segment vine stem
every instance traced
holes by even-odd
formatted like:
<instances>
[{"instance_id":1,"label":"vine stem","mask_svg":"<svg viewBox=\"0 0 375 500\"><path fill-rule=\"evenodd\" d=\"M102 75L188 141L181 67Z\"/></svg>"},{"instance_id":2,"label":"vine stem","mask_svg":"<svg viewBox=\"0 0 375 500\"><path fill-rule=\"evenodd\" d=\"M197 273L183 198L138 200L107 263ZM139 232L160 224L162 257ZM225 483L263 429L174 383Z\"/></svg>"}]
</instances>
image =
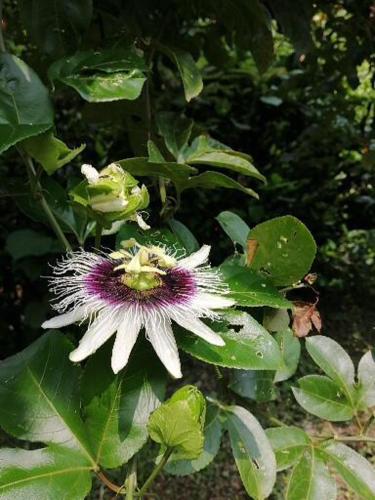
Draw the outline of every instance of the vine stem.
<instances>
[{"instance_id":1,"label":"vine stem","mask_svg":"<svg viewBox=\"0 0 375 500\"><path fill-rule=\"evenodd\" d=\"M98 249L99 249L101 244L101 240L102 232L103 228L101 224L97 222L96 224L95 233L95 248Z\"/></svg>"},{"instance_id":2,"label":"vine stem","mask_svg":"<svg viewBox=\"0 0 375 500\"><path fill-rule=\"evenodd\" d=\"M111 481L105 476L103 472L99 471L98 473L97 471L97 476L101 481L102 483L106 485L109 489L117 494L121 494L123 491L123 487L117 485Z\"/></svg>"},{"instance_id":3,"label":"vine stem","mask_svg":"<svg viewBox=\"0 0 375 500\"><path fill-rule=\"evenodd\" d=\"M173 448L168 448L163 455L160 461L156 466L150 475L141 488L138 495L140 499L141 498L142 498L153 482L157 476L159 474L166 464L170 456L173 451Z\"/></svg>"},{"instance_id":4,"label":"vine stem","mask_svg":"<svg viewBox=\"0 0 375 500\"><path fill-rule=\"evenodd\" d=\"M25 154L19 149L18 150L26 166L30 179L32 186L31 186L34 191L34 195L38 198L45 213L51 226L55 233L57 237L66 250L71 252L72 248L69 242L65 236L46 199L45 198L42 191L42 187L38 179L32 160L29 155Z\"/></svg>"}]
</instances>

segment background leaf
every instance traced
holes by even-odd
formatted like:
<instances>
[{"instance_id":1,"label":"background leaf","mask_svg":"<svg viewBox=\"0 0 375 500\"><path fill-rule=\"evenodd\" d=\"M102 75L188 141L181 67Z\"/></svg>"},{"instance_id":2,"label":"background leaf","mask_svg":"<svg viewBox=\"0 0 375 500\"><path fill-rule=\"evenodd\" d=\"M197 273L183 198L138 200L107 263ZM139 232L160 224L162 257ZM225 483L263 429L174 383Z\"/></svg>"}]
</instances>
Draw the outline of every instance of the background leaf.
<instances>
[{"instance_id":1,"label":"background leaf","mask_svg":"<svg viewBox=\"0 0 375 500\"><path fill-rule=\"evenodd\" d=\"M297 463L308 446L310 446L311 442L308 435L303 430L293 426L281 426L283 427L270 428L266 430L266 434L271 444L275 454L277 463L277 470L281 471L286 469Z\"/></svg>"},{"instance_id":2,"label":"background leaf","mask_svg":"<svg viewBox=\"0 0 375 500\"><path fill-rule=\"evenodd\" d=\"M277 332L275 336L276 341L278 342L283 361L281 365L275 374L274 382L280 382L286 380L292 376L297 369L300 357L301 349L300 343L299 339L295 337L290 329L281 332Z\"/></svg>"},{"instance_id":3,"label":"background leaf","mask_svg":"<svg viewBox=\"0 0 375 500\"><path fill-rule=\"evenodd\" d=\"M239 243L243 248L246 252L247 239L250 229L244 220L236 214L232 212L228 211L222 211L216 218L222 228L229 237L234 243Z\"/></svg>"},{"instance_id":4,"label":"background leaf","mask_svg":"<svg viewBox=\"0 0 375 500\"><path fill-rule=\"evenodd\" d=\"M360 384L359 392L361 401L365 403L368 406L375 406L375 366L374 355L372 351L368 351L367 353L363 355L359 363L358 368L358 380Z\"/></svg>"}]
</instances>

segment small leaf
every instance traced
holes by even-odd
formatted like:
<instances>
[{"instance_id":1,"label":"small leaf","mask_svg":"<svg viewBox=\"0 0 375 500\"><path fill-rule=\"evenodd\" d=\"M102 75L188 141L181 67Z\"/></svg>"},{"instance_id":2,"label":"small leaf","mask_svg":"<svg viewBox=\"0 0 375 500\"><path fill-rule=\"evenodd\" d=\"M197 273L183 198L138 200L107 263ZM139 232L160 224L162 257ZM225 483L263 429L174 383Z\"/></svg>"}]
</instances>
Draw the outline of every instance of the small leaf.
<instances>
[{"instance_id":1,"label":"small leaf","mask_svg":"<svg viewBox=\"0 0 375 500\"><path fill-rule=\"evenodd\" d=\"M297 369L300 357L301 349L300 343L299 339L294 336L290 329L288 329L281 332L276 333L275 338L279 345L279 346L283 360L282 364L277 371L275 375L274 382L278 382L285 381L293 375Z\"/></svg>"},{"instance_id":2,"label":"small leaf","mask_svg":"<svg viewBox=\"0 0 375 500\"><path fill-rule=\"evenodd\" d=\"M358 368L358 378L360 385L360 400L370 407L375 405L375 363L373 351L369 351L363 355L359 363Z\"/></svg>"},{"instance_id":3,"label":"small leaf","mask_svg":"<svg viewBox=\"0 0 375 500\"><path fill-rule=\"evenodd\" d=\"M255 371L251 370L235 370L231 375L230 383L229 385L230 389L242 397L245 398L251 399L258 402L267 402L276 399L276 390L273 381L275 372L266 370Z\"/></svg>"},{"instance_id":4,"label":"small leaf","mask_svg":"<svg viewBox=\"0 0 375 500\"><path fill-rule=\"evenodd\" d=\"M177 343L179 347L195 357L205 362L221 366L242 369L265 370L277 370L281 359L279 350L276 342L270 334L253 318L245 312L237 311L223 313L223 317L226 321L217 322L210 325L213 330L219 333L225 342L225 346L215 346L191 334L180 328L175 329ZM230 328L231 325L240 327L239 332Z\"/></svg>"},{"instance_id":5,"label":"small leaf","mask_svg":"<svg viewBox=\"0 0 375 500\"><path fill-rule=\"evenodd\" d=\"M179 116L174 113L168 112L158 113L156 120L159 130L165 141L166 147L176 160L178 160L180 155L180 151L185 147L189 140L192 131L193 121L187 118Z\"/></svg>"},{"instance_id":6,"label":"small leaf","mask_svg":"<svg viewBox=\"0 0 375 500\"><path fill-rule=\"evenodd\" d=\"M298 380L300 388L293 387L292 390L295 397L299 404L307 411L323 419L331 421L344 421L349 420L353 417L354 411L346 397L343 393L341 387L327 377L318 375L308 375Z\"/></svg>"},{"instance_id":7,"label":"small leaf","mask_svg":"<svg viewBox=\"0 0 375 500\"><path fill-rule=\"evenodd\" d=\"M346 483L358 494L360 498L371 500L375 500L375 472L373 467L366 459L349 447L341 443L332 442L327 446L320 448L320 452L327 458Z\"/></svg>"},{"instance_id":8,"label":"small leaf","mask_svg":"<svg viewBox=\"0 0 375 500\"><path fill-rule=\"evenodd\" d=\"M47 0L20 0L21 18L31 38L42 51L50 55L59 55L76 50L82 38L83 33L86 31L90 23L92 15L92 0L60 0L52 4Z\"/></svg>"},{"instance_id":9,"label":"small leaf","mask_svg":"<svg viewBox=\"0 0 375 500\"><path fill-rule=\"evenodd\" d=\"M214 459L219 449L220 445L222 430L222 425L219 416L219 412L217 408L212 406L208 406L204 432L204 447L202 452L195 460L173 460L173 455L167 463L164 469L167 472L174 475L183 476L199 471L208 466Z\"/></svg>"},{"instance_id":10,"label":"small leaf","mask_svg":"<svg viewBox=\"0 0 375 500\"><path fill-rule=\"evenodd\" d=\"M202 394L193 386L185 386L175 392L171 398L165 402L151 414L148 424L148 429L151 439L161 444L163 448L173 448L173 452L171 456L171 460L186 460L197 459L202 452L204 441L203 429L204 425L206 404Z\"/></svg>"},{"instance_id":11,"label":"small leaf","mask_svg":"<svg viewBox=\"0 0 375 500\"><path fill-rule=\"evenodd\" d=\"M69 500L82 500L87 497L91 489L91 477L90 466L71 450L56 446L35 450L28 450L13 448L4 448L0 450L0 495L3 500L20 499L36 499L69 498Z\"/></svg>"},{"instance_id":12,"label":"small leaf","mask_svg":"<svg viewBox=\"0 0 375 500\"><path fill-rule=\"evenodd\" d=\"M297 463L308 446L310 446L311 442L308 435L301 429L291 426L281 426L283 427L270 428L266 430L266 434L271 444L275 454L277 463L277 470L281 471L286 469Z\"/></svg>"},{"instance_id":13,"label":"small leaf","mask_svg":"<svg viewBox=\"0 0 375 500\"><path fill-rule=\"evenodd\" d=\"M246 252L247 239L250 229L244 220L236 214L232 212L228 211L222 211L216 218L222 228L229 237L234 243L239 243L243 248Z\"/></svg>"},{"instance_id":14,"label":"small leaf","mask_svg":"<svg viewBox=\"0 0 375 500\"><path fill-rule=\"evenodd\" d=\"M69 163L79 154L84 150L85 144L82 145L74 149L69 149L64 142L58 139L50 132L46 132L37 136L29 138L22 142L22 146L29 155L39 163L40 163L46 172L50 175L60 168Z\"/></svg>"},{"instance_id":15,"label":"small leaf","mask_svg":"<svg viewBox=\"0 0 375 500\"><path fill-rule=\"evenodd\" d=\"M59 253L64 250L56 239L50 237L41 233L39 233L31 229L20 229L10 233L6 241L6 249L15 261L26 257L46 255L50 253Z\"/></svg>"},{"instance_id":16,"label":"small leaf","mask_svg":"<svg viewBox=\"0 0 375 500\"><path fill-rule=\"evenodd\" d=\"M254 498L261 499L268 497L272 491L276 478L276 460L271 446L264 431L259 423L251 413L243 408L238 406L229 407L226 413L227 419L225 424L229 432L233 454L243 483L248 494Z\"/></svg>"},{"instance_id":17,"label":"small leaf","mask_svg":"<svg viewBox=\"0 0 375 500\"><path fill-rule=\"evenodd\" d=\"M309 334L313 327L320 333L322 326L320 314L316 306L316 301L312 303L299 301L293 302L293 307L292 311L293 319L292 329L297 337L304 337Z\"/></svg>"},{"instance_id":18,"label":"small leaf","mask_svg":"<svg viewBox=\"0 0 375 500\"><path fill-rule=\"evenodd\" d=\"M2 53L0 59L0 153L6 150L11 146L26 138L37 135L49 129L53 126L53 112L47 90L40 80L36 73L20 59L10 54Z\"/></svg>"},{"instance_id":19,"label":"small leaf","mask_svg":"<svg viewBox=\"0 0 375 500\"><path fill-rule=\"evenodd\" d=\"M231 178L221 173L211 171L207 171L203 173L190 178L185 182L183 184L180 189L183 191L187 189L193 189L201 187L207 189L214 189L220 187L222 188L233 189L240 191L257 199L259 199L258 195L255 191L250 188L244 186L238 182Z\"/></svg>"},{"instance_id":20,"label":"small leaf","mask_svg":"<svg viewBox=\"0 0 375 500\"><path fill-rule=\"evenodd\" d=\"M120 49L111 49L100 52L89 51L83 52L77 52L74 56L56 61L51 66L48 73L52 82L58 81L73 88L86 100L90 102L108 102L122 99L133 100L139 97L146 79L143 72L146 68L144 59L138 55L133 47L127 47Z\"/></svg>"},{"instance_id":21,"label":"small leaf","mask_svg":"<svg viewBox=\"0 0 375 500\"><path fill-rule=\"evenodd\" d=\"M306 339L306 347L308 352L317 365L333 380L334 380L349 397L352 393L354 388L354 374L355 372L353 363L351 359L344 349L335 341L329 337L321 336L316 336Z\"/></svg>"},{"instance_id":22,"label":"small leaf","mask_svg":"<svg viewBox=\"0 0 375 500\"><path fill-rule=\"evenodd\" d=\"M312 446L308 450L304 451L303 455L298 463L294 467L289 480L286 495L286 500L334 500L336 497L336 484L324 462Z\"/></svg>"},{"instance_id":23,"label":"small leaf","mask_svg":"<svg viewBox=\"0 0 375 500\"><path fill-rule=\"evenodd\" d=\"M192 232L185 225L179 221L175 219L171 219L167 222L171 228L173 232L179 239L183 245L186 249L188 254L191 254L199 249L199 244Z\"/></svg>"},{"instance_id":24,"label":"small leaf","mask_svg":"<svg viewBox=\"0 0 375 500\"><path fill-rule=\"evenodd\" d=\"M249 233L248 238L258 241L259 246L251 266L253 270L258 270L267 277L271 279L274 285L280 286L289 285L297 282L305 276L309 271L316 254L316 244L311 234L303 223L294 217L290 216L284 216L269 220L254 227Z\"/></svg>"},{"instance_id":25,"label":"small leaf","mask_svg":"<svg viewBox=\"0 0 375 500\"><path fill-rule=\"evenodd\" d=\"M158 46L176 65L180 74L181 79L183 83L184 90L186 101L189 101L200 94L203 88L203 83L201 73L190 53L177 48L168 47L158 44Z\"/></svg>"},{"instance_id":26,"label":"small leaf","mask_svg":"<svg viewBox=\"0 0 375 500\"><path fill-rule=\"evenodd\" d=\"M292 304L282 295L278 291L268 280L260 275L256 272L239 264L238 258L229 259L222 264L219 269L230 290L230 297L234 299L238 305L243 306L252 307L267 306L277 308L291 308Z\"/></svg>"}]
</instances>

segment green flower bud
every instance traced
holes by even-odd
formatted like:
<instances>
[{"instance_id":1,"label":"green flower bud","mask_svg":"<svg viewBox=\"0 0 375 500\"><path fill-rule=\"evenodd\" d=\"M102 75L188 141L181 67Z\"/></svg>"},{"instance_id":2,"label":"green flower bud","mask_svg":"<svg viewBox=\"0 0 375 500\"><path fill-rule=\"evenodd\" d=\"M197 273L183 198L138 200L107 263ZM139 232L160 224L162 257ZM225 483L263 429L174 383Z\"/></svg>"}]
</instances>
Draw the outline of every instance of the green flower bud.
<instances>
[{"instance_id":1,"label":"green flower bud","mask_svg":"<svg viewBox=\"0 0 375 500\"><path fill-rule=\"evenodd\" d=\"M149 203L149 195L146 187L143 185L139 187L138 182L135 178L115 163L112 163L99 172L92 166L86 164L82 165L81 171L87 180L82 182L75 188L70 193L74 201L84 206L92 212L93 217L107 227L112 223L122 220L134 220L144 229L149 229L138 212L146 208Z\"/></svg>"}]
</instances>

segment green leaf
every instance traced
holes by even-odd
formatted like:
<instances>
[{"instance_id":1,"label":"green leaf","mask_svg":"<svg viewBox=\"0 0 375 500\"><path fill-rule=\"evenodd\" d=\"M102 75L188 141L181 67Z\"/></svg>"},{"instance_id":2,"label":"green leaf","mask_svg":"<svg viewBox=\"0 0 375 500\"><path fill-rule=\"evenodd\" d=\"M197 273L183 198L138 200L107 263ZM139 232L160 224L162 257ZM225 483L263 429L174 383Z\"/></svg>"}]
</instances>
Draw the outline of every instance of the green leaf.
<instances>
[{"instance_id":1,"label":"green leaf","mask_svg":"<svg viewBox=\"0 0 375 500\"><path fill-rule=\"evenodd\" d=\"M259 198L258 194L250 188L244 186L238 182L222 173L210 171L207 171L203 173L190 178L184 182L180 189L182 191L189 189L201 188L210 189L214 189L220 187L222 188L233 189L240 191L257 199Z\"/></svg>"},{"instance_id":2,"label":"green leaf","mask_svg":"<svg viewBox=\"0 0 375 500\"><path fill-rule=\"evenodd\" d=\"M242 2L243 11L242 16L248 21L247 32L247 38L249 38L250 46L251 51L258 69L262 73L267 69L273 60L273 40L271 28L271 20L267 10L259 0L253 0L250 2Z\"/></svg>"},{"instance_id":3,"label":"green leaf","mask_svg":"<svg viewBox=\"0 0 375 500\"><path fill-rule=\"evenodd\" d=\"M69 361L68 355L72 349L72 345L61 333L55 331L44 335L24 350L2 362L0 366L0 424L6 432L20 439L59 445L66 447L80 455L84 459L87 466L96 467L84 425L80 417L79 385L80 369Z\"/></svg>"},{"instance_id":4,"label":"green leaf","mask_svg":"<svg viewBox=\"0 0 375 500\"><path fill-rule=\"evenodd\" d=\"M50 253L59 253L64 250L59 242L55 239L41 233L39 233L31 229L20 229L10 233L6 241L6 250L12 257L14 261L19 260L25 257L46 255Z\"/></svg>"},{"instance_id":5,"label":"green leaf","mask_svg":"<svg viewBox=\"0 0 375 500\"><path fill-rule=\"evenodd\" d=\"M297 369L300 357L301 349L300 342L298 338L294 336L292 331L290 329L284 330L286 331L276 333L275 338L279 346L282 356L283 360L282 364L277 371L275 375L274 382L278 382L285 381L293 375Z\"/></svg>"},{"instance_id":6,"label":"green leaf","mask_svg":"<svg viewBox=\"0 0 375 500\"><path fill-rule=\"evenodd\" d=\"M360 385L359 394L360 392L360 400L370 407L375 405L375 366L374 355L372 351L368 351L367 353L363 355L359 363L358 368L358 378Z\"/></svg>"},{"instance_id":7,"label":"green leaf","mask_svg":"<svg viewBox=\"0 0 375 500\"><path fill-rule=\"evenodd\" d=\"M207 414L204 431L204 447L202 452L199 457L193 460L173 460L173 455L167 463L164 469L167 472L174 475L183 476L199 471L208 466L214 459L219 449L221 440L222 430L222 425L219 416L219 411L217 407L209 406L207 410Z\"/></svg>"},{"instance_id":8,"label":"green leaf","mask_svg":"<svg viewBox=\"0 0 375 500\"><path fill-rule=\"evenodd\" d=\"M249 495L256 499L263 499L269 496L272 491L276 478L276 460L271 446L264 431L259 423L256 419L250 412L243 408L238 406L231 406L226 412L227 419L225 424L229 432L233 454L243 483L246 490Z\"/></svg>"},{"instance_id":9,"label":"green leaf","mask_svg":"<svg viewBox=\"0 0 375 500\"><path fill-rule=\"evenodd\" d=\"M210 165L234 171L246 176L254 177L265 182L265 177L254 167L249 156L235 151L223 144L205 135L202 135L194 139L191 145L183 151L183 158L184 162L193 165Z\"/></svg>"},{"instance_id":10,"label":"green leaf","mask_svg":"<svg viewBox=\"0 0 375 500\"><path fill-rule=\"evenodd\" d=\"M165 141L166 147L176 160L179 160L180 152L188 142L192 131L193 121L184 117L168 112L158 113L156 120L159 130Z\"/></svg>"},{"instance_id":11,"label":"green leaf","mask_svg":"<svg viewBox=\"0 0 375 500\"><path fill-rule=\"evenodd\" d=\"M118 49L112 49L101 52L88 51L84 52L77 52L74 56L58 60L51 65L48 73L51 81L58 81L73 88L86 100L90 102L108 102L122 99L133 100L138 98L141 93L146 78L142 72L146 69L144 59L136 53L133 47Z\"/></svg>"},{"instance_id":12,"label":"green leaf","mask_svg":"<svg viewBox=\"0 0 375 500\"><path fill-rule=\"evenodd\" d=\"M200 94L203 88L203 83L201 73L190 53L180 49L158 44L158 46L174 63L177 67L183 84L186 101L189 101Z\"/></svg>"},{"instance_id":13,"label":"green leaf","mask_svg":"<svg viewBox=\"0 0 375 500\"><path fill-rule=\"evenodd\" d=\"M255 371L251 370L235 370L231 375L231 380L229 386L231 390L243 397L259 402L267 402L276 399L276 393L273 381L275 372L266 370Z\"/></svg>"},{"instance_id":14,"label":"green leaf","mask_svg":"<svg viewBox=\"0 0 375 500\"><path fill-rule=\"evenodd\" d=\"M276 286L289 285L297 282L301 279L309 272L316 253L316 244L311 234L302 222L292 216L284 216L269 220L254 227L249 233L248 238L257 241L258 247L251 265L252 269L257 270L271 279Z\"/></svg>"},{"instance_id":15,"label":"green leaf","mask_svg":"<svg viewBox=\"0 0 375 500\"><path fill-rule=\"evenodd\" d=\"M156 144L151 140L147 140L147 149L149 157L149 161L152 163L166 163L166 161Z\"/></svg>"},{"instance_id":16,"label":"green leaf","mask_svg":"<svg viewBox=\"0 0 375 500\"><path fill-rule=\"evenodd\" d=\"M327 458L346 483L362 498L368 500L375 500L375 472L373 466L366 459L349 447L341 443L332 442L327 446L320 448L320 452Z\"/></svg>"},{"instance_id":17,"label":"green leaf","mask_svg":"<svg viewBox=\"0 0 375 500\"><path fill-rule=\"evenodd\" d=\"M334 421L343 421L350 420L353 416L354 412L340 386L327 377L318 375L308 375L298 380L300 388L292 387L293 394L300 405L307 411L323 419Z\"/></svg>"},{"instance_id":18,"label":"green leaf","mask_svg":"<svg viewBox=\"0 0 375 500\"><path fill-rule=\"evenodd\" d=\"M171 180L181 189L188 181L188 176L196 173L196 169L187 165L172 162L158 163L151 163L147 157L136 157L122 160L116 162L126 171L136 176L165 177Z\"/></svg>"},{"instance_id":19,"label":"green leaf","mask_svg":"<svg viewBox=\"0 0 375 500\"><path fill-rule=\"evenodd\" d=\"M219 333L225 342L225 346L215 346L194 335L190 334L181 328L175 329L177 343L179 347L193 356L205 362L221 366L240 369L267 370L276 370L280 364L281 356L276 342L272 337L256 320L246 313L241 311L230 311L223 314L223 321L217 322L210 325L213 330ZM237 331L229 327L232 325L241 328Z\"/></svg>"},{"instance_id":20,"label":"green leaf","mask_svg":"<svg viewBox=\"0 0 375 500\"><path fill-rule=\"evenodd\" d=\"M277 466L277 470L281 471L286 469L297 463L301 458L302 454L311 443L308 435L303 430L293 426L281 426L283 427L270 428L266 430L266 434L273 448L276 458Z\"/></svg>"},{"instance_id":21,"label":"green leaf","mask_svg":"<svg viewBox=\"0 0 375 500\"><path fill-rule=\"evenodd\" d=\"M199 249L199 244L197 240L191 231L184 224L179 221L175 219L171 219L167 222L171 228L173 232L182 243L186 249L188 254L191 254Z\"/></svg>"},{"instance_id":22,"label":"green leaf","mask_svg":"<svg viewBox=\"0 0 375 500\"><path fill-rule=\"evenodd\" d=\"M289 481L286 493L286 500L309 500L336 499L336 484L324 462L312 446L308 450L304 451L303 455L300 460L293 469Z\"/></svg>"},{"instance_id":23,"label":"green leaf","mask_svg":"<svg viewBox=\"0 0 375 500\"><path fill-rule=\"evenodd\" d=\"M0 56L0 153L6 150L11 146L26 138L39 134L49 129L53 126L53 112L47 90L40 80L36 73L20 59L10 54L2 53Z\"/></svg>"},{"instance_id":24,"label":"green leaf","mask_svg":"<svg viewBox=\"0 0 375 500\"><path fill-rule=\"evenodd\" d=\"M165 371L150 349L145 349L141 346L132 356L127 368L115 376L110 367L110 349L106 348L100 349L95 355L91 357L85 368L82 383L82 396L84 407L86 429L90 439L96 462L106 468L115 468L127 462L144 445L148 438L147 425L149 416L160 404L164 397L166 381Z\"/></svg>"},{"instance_id":25,"label":"green leaf","mask_svg":"<svg viewBox=\"0 0 375 500\"><path fill-rule=\"evenodd\" d=\"M35 160L42 165L46 172L50 175L60 168L72 161L76 156L82 152L85 147L85 144L71 150L65 143L58 139L50 132L46 132L37 136L29 138L22 142L23 149Z\"/></svg>"},{"instance_id":26,"label":"green leaf","mask_svg":"<svg viewBox=\"0 0 375 500\"><path fill-rule=\"evenodd\" d=\"M82 38L83 33L86 31L90 23L92 15L92 0L62 0L52 3L47 0L20 0L19 4L21 13L21 18L31 38L42 51L50 55L59 55L76 50Z\"/></svg>"},{"instance_id":27,"label":"green leaf","mask_svg":"<svg viewBox=\"0 0 375 500\"><path fill-rule=\"evenodd\" d=\"M0 497L4 500L25 499L69 498L69 500L82 500L86 498L91 489L91 479L90 466L78 455L70 450L55 446L36 450L28 450L13 448L4 448L0 450Z\"/></svg>"},{"instance_id":28,"label":"green leaf","mask_svg":"<svg viewBox=\"0 0 375 500\"><path fill-rule=\"evenodd\" d=\"M268 331L273 332L283 333L284 331L288 330L290 322L290 318L288 312L289 311L277 309L266 309L264 312L263 325Z\"/></svg>"},{"instance_id":29,"label":"green leaf","mask_svg":"<svg viewBox=\"0 0 375 500\"><path fill-rule=\"evenodd\" d=\"M318 366L333 380L340 386L350 399L354 389L354 365L350 357L340 345L331 338L319 335L319 336L310 337L306 339L306 347L308 352Z\"/></svg>"},{"instance_id":30,"label":"green leaf","mask_svg":"<svg viewBox=\"0 0 375 500\"><path fill-rule=\"evenodd\" d=\"M291 308L292 304L282 295L278 291L269 281L253 270L243 266L238 263L238 259L229 259L221 265L219 269L230 289L229 296L235 300L238 305L248 307L252 307L267 306L277 308Z\"/></svg>"},{"instance_id":31,"label":"green leaf","mask_svg":"<svg viewBox=\"0 0 375 500\"><path fill-rule=\"evenodd\" d=\"M215 218L219 223L221 227L224 231L234 243L239 243L243 248L246 252L247 241L247 237L250 229L244 220L236 214L232 212L228 211L223 211Z\"/></svg>"},{"instance_id":32,"label":"green leaf","mask_svg":"<svg viewBox=\"0 0 375 500\"><path fill-rule=\"evenodd\" d=\"M172 460L186 460L197 459L203 450L204 439L203 430L205 418L206 403L202 395L198 389L193 386L185 386L174 393L173 396L152 413L148 423L148 429L151 439L161 444L164 449L173 447Z\"/></svg>"}]
</instances>

